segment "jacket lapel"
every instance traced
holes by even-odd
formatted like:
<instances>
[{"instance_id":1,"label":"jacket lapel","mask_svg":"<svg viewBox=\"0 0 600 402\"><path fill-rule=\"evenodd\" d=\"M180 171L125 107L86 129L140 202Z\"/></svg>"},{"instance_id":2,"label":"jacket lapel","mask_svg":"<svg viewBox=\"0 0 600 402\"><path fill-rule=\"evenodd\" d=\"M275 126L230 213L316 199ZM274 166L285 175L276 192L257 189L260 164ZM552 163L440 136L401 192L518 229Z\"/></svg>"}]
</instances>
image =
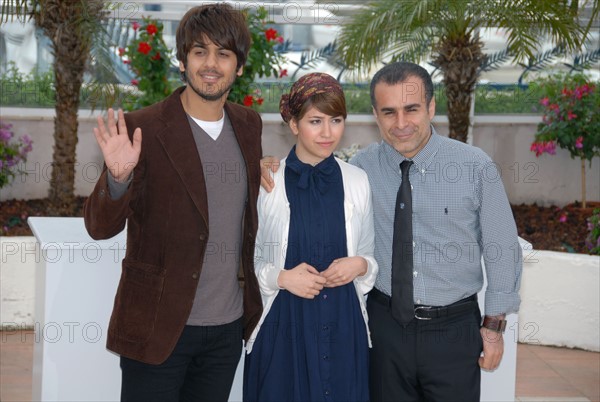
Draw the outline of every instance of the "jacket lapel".
<instances>
[{"instance_id":1,"label":"jacket lapel","mask_svg":"<svg viewBox=\"0 0 600 402\"><path fill-rule=\"evenodd\" d=\"M203 169L189 122L180 100L180 94L186 87L181 87L166 99L160 118L164 123L164 128L157 135L157 139L163 147L171 163L182 181L194 204L202 216L206 226L208 229L208 204Z\"/></svg>"}]
</instances>

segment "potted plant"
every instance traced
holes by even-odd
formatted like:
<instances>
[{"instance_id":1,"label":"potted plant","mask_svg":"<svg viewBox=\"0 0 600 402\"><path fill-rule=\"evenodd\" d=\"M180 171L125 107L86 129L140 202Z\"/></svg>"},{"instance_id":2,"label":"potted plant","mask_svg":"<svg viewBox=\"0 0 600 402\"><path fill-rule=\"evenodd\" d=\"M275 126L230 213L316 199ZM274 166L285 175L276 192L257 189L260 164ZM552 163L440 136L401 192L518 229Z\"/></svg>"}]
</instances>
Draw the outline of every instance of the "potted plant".
<instances>
[{"instance_id":1,"label":"potted plant","mask_svg":"<svg viewBox=\"0 0 600 402\"><path fill-rule=\"evenodd\" d=\"M579 158L581 162L581 193L582 208L586 207L585 161L588 160L590 165L594 156L600 155L600 103L600 89L596 83L582 73L575 74L560 74L538 79L533 85L533 89L539 92L541 96L540 103L543 107L543 116L530 149L538 157L545 153L554 155L557 146L569 150L571 158Z\"/></svg>"}]
</instances>

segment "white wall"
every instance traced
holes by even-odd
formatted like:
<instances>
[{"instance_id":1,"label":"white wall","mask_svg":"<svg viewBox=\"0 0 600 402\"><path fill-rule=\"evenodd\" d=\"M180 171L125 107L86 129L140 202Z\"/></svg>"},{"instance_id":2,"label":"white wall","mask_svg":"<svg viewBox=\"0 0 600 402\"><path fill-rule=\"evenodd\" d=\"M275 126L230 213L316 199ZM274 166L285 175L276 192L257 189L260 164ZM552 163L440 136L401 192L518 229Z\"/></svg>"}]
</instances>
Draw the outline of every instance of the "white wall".
<instances>
[{"instance_id":1,"label":"white wall","mask_svg":"<svg viewBox=\"0 0 600 402\"><path fill-rule=\"evenodd\" d=\"M571 159L567 151L558 148L556 156L544 155L538 159L529 149L539 120L538 116L476 116L473 131L473 144L483 149L499 166L509 199L513 203L536 203L540 205L563 205L581 199L580 164L578 160ZM34 139L33 150L25 167L30 175L18 177L13 184L1 189L0 200L39 198L47 197L52 159L54 109L2 108L2 120L13 124L17 135L28 134ZM102 166L102 158L92 133L97 112L93 114L88 110L80 110L79 142L77 148L76 195L88 195L92 190ZM278 114L263 114L264 127L263 134L263 154L285 157L295 141ZM345 135L340 146L345 147L357 142L363 147L381 139L372 115L350 115L347 122ZM600 158L596 157L587 172L587 200L600 201ZM434 118L434 124L441 134L447 133L447 119L442 116Z\"/></svg>"}]
</instances>

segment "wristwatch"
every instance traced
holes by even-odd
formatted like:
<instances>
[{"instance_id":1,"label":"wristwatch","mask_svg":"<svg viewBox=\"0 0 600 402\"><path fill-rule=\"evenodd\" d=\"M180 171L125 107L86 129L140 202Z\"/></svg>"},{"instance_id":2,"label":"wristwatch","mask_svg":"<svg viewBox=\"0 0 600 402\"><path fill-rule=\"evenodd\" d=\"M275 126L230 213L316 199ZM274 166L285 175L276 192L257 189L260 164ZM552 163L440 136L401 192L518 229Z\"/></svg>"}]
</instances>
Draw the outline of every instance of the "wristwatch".
<instances>
[{"instance_id":1,"label":"wristwatch","mask_svg":"<svg viewBox=\"0 0 600 402\"><path fill-rule=\"evenodd\" d=\"M500 319L495 317L485 316L484 315L482 326L483 327L492 331L499 333L504 333L506 328L507 322L505 319Z\"/></svg>"}]
</instances>

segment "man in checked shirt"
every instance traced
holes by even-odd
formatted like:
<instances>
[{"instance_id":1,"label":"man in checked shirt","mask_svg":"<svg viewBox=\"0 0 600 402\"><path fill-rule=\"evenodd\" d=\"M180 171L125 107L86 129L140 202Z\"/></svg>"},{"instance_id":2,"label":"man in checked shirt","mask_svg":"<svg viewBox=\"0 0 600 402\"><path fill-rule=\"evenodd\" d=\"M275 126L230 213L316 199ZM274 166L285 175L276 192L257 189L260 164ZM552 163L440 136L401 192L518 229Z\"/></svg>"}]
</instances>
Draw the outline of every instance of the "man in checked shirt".
<instances>
[{"instance_id":1,"label":"man in checked shirt","mask_svg":"<svg viewBox=\"0 0 600 402\"><path fill-rule=\"evenodd\" d=\"M401 62L387 65L375 74L371 83L371 102L383 141L369 146L350 161L367 172L372 190L375 228L375 257L379 265L379 273L373 290L369 294L367 307L373 346L370 356L370 401L479 401L481 369L493 370L498 367L504 351L503 332L506 324L505 315L517 311L520 304L519 291L522 268L522 257L515 224L499 172L490 158L480 149L439 135L430 123L436 111L432 80L428 72L417 64ZM415 316L401 323L392 314L392 261L396 200L402 179L400 164L405 160L413 161L409 168L412 199L412 286ZM476 295L484 286L482 258L488 283L485 293L485 315L482 319ZM263 187L271 187L268 170L263 168Z\"/></svg>"}]
</instances>

